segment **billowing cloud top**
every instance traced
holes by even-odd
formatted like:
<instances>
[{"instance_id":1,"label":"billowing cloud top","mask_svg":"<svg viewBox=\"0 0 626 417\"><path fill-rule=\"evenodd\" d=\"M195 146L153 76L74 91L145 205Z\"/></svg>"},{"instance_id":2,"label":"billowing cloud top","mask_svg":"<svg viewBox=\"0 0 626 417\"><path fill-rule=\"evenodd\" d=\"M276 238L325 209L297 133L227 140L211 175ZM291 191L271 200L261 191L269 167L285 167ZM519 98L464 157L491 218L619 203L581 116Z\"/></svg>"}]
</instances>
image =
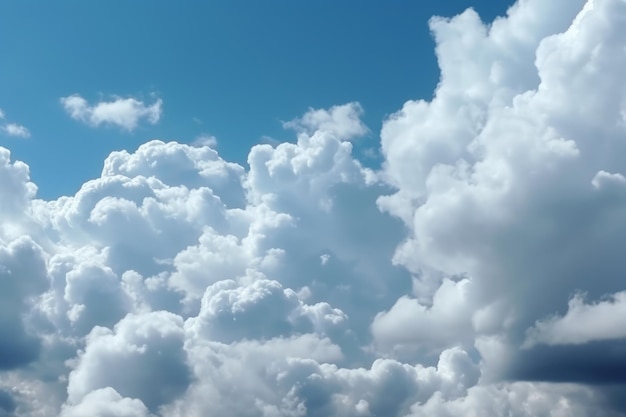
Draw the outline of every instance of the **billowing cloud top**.
<instances>
[{"instance_id":1,"label":"billowing cloud top","mask_svg":"<svg viewBox=\"0 0 626 417\"><path fill-rule=\"evenodd\" d=\"M368 133L359 103L312 110L284 126L297 130L296 142L252 147L247 168L224 160L210 144L149 141L133 152L114 152L105 160L101 176L85 183L75 195L51 201L38 200L26 166L0 147L0 416L198 417L391 416L618 416L626 414L626 333L623 326L626 217L626 85L621 81L626 70L626 3L622 0L526 1L513 5L507 16L486 27L472 9L451 19L435 18L430 21L442 74L433 101L410 101L384 122L380 138L384 165L378 172L365 168L352 155L352 140ZM62 99L72 117L94 126L110 123L132 131L141 119L158 122L161 101L149 106L132 98L89 106L79 95Z\"/></svg>"}]
</instances>

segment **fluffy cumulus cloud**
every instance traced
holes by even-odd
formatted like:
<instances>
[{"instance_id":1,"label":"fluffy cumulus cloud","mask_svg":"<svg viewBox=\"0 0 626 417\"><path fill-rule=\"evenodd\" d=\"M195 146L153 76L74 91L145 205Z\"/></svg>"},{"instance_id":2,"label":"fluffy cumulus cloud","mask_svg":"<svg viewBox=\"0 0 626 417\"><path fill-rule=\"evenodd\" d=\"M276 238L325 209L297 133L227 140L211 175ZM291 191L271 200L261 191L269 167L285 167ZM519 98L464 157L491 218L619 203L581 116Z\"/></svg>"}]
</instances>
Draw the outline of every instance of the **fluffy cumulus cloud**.
<instances>
[{"instance_id":1,"label":"fluffy cumulus cloud","mask_svg":"<svg viewBox=\"0 0 626 417\"><path fill-rule=\"evenodd\" d=\"M70 117L93 127L97 127L103 125L109 125L116 126L125 130L130 131L134 130L142 120L155 125L159 120L162 114L162 100L157 98L153 104L147 104L140 100L131 97L127 98L115 97L110 101L101 101L92 105L84 98L78 94L74 94L69 96L60 98L60 102Z\"/></svg>"},{"instance_id":2,"label":"fluffy cumulus cloud","mask_svg":"<svg viewBox=\"0 0 626 417\"><path fill-rule=\"evenodd\" d=\"M621 339L626 338L626 330L621 319L626 312L626 293L622 291L611 295L608 300L600 301L590 305L585 303L582 295L577 295L569 301L567 313L562 317L554 317L539 321L527 333L525 344L529 347L535 344L542 343L551 345L574 344L583 344L597 340Z\"/></svg>"},{"instance_id":3,"label":"fluffy cumulus cloud","mask_svg":"<svg viewBox=\"0 0 626 417\"><path fill-rule=\"evenodd\" d=\"M381 137L382 168L366 169L352 154L353 142L371 131L359 120L363 110L357 102L309 112L283 125L295 131L295 141L251 148L246 167L222 159L212 139L187 145L151 140L134 151L113 152L104 162L100 177L85 182L75 195L48 201L37 199L28 166L0 150L0 416L197 417L436 416L618 416L626 414L626 332L623 327L626 213L626 88L621 81L626 70L626 3L622 0L522 1L513 6L506 16L486 25L472 9L452 18L430 20L442 76L432 101L410 101L384 121ZM149 105L131 98L91 104L77 94L61 99L70 116L92 126L113 125L132 131L143 120L156 124L161 114L161 100Z\"/></svg>"},{"instance_id":4,"label":"fluffy cumulus cloud","mask_svg":"<svg viewBox=\"0 0 626 417\"><path fill-rule=\"evenodd\" d=\"M4 132L10 136L14 136L19 137L26 138L30 136L30 132L29 131L25 126L14 123L9 123L4 126L3 127Z\"/></svg>"},{"instance_id":5,"label":"fluffy cumulus cloud","mask_svg":"<svg viewBox=\"0 0 626 417\"><path fill-rule=\"evenodd\" d=\"M395 252L394 261L413 273L413 294L376 317L372 327L377 343L417 351L460 344L481 354L484 377L589 384L623 384L623 334L615 321L621 305L623 258L618 249L623 243L623 168L626 92L620 80L626 61L624 56L626 5L623 1L600 0L563 2L518 1L506 19L499 19L487 28L471 10L451 19L433 19L430 24L435 37L442 76L433 101L411 101L384 123L381 136L385 161L384 176L398 191L379 199L379 207L402 219L411 233ZM397 332L401 322L411 325L414 319L427 334L416 331L410 336ZM579 298L570 296L585 291L590 305L585 305ZM604 393L613 398L618 387Z\"/></svg>"},{"instance_id":6,"label":"fluffy cumulus cloud","mask_svg":"<svg viewBox=\"0 0 626 417\"><path fill-rule=\"evenodd\" d=\"M12 161L10 151L5 148L0 148L0 175L2 179L0 183L0 213L4 216L10 216L21 217L28 206L31 199L35 197L37 189L36 185L30 181L29 167L24 163L20 161ZM8 222L1 222L0 229L15 228L19 225Z\"/></svg>"}]
</instances>

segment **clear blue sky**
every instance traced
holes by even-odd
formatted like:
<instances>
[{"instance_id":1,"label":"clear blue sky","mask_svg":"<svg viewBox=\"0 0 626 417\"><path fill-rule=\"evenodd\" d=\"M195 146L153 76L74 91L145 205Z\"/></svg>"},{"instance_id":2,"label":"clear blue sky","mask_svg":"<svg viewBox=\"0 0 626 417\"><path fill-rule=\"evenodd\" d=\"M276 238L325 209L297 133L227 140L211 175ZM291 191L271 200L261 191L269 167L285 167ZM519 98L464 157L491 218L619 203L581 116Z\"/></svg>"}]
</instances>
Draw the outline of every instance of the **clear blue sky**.
<instances>
[{"instance_id":1,"label":"clear blue sky","mask_svg":"<svg viewBox=\"0 0 626 417\"><path fill-rule=\"evenodd\" d=\"M39 197L48 198L74 193L85 180L99 175L104 157L114 150L134 148L152 138L190 142L202 134L216 135L223 158L243 163L250 147L267 135L279 140L292 140L293 134L282 129L280 121L292 119L311 107L318 108L358 100L365 109L365 120L372 131L369 146L377 147L379 127L384 116L399 109L405 100L430 97L439 77L427 22L432 15L452 16L472 5L487 22L505 12L511 1L476 0L366 1L349 0L195 1L34 1L0 1L0 107L8 119L27 127L32 135L25 139L0 135L0 145L11 149L14 158L30 164L32 177L39 187ZM95 129L70 119L58 99L76 93L92 103L115 95L142 99L151 104L155 95L163 100L163 115L156 125L143 124L131 133L111 126Z\"/></svg>"}]
</instances>

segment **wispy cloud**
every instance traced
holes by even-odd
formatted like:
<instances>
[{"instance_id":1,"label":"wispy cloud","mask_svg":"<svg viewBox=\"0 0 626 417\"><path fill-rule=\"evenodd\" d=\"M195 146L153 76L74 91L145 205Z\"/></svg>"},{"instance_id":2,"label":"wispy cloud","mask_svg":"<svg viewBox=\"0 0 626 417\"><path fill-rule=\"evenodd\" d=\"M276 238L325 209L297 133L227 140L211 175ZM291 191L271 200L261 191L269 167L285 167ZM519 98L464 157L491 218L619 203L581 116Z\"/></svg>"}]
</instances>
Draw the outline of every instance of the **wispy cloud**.
<instances>
[{"instance_id":1,"label":"wispy cloud","mask_svg":"<svg viewBox=\"0 0 626 417\"><path fill-rule=\"evenodd\" d=\"M157 99L153 104L147 104L140 100L130 97L128 98L116 97L111 101L101 101L95 104L91 105L81 95L74 94L60 99L61 103L68 114L74 119L93 127L97 127L103 125L113 125L129 131L136 129L140 122L143 120L150 124L155 124L160 120L162 113L162 99Z\"/></svg>"},{"instance_id":2,"label":"wispy cloud","mask_svg":"<svg viewBox=\"0 0 626 417\"><path fill-rule=\"evenodd\" d=\"M14 123L10 123L3 126L3 129L8 135L13 136L25 138L30 137L30 133L29 131L25 126Z\"/></svg>"}]
</instances>

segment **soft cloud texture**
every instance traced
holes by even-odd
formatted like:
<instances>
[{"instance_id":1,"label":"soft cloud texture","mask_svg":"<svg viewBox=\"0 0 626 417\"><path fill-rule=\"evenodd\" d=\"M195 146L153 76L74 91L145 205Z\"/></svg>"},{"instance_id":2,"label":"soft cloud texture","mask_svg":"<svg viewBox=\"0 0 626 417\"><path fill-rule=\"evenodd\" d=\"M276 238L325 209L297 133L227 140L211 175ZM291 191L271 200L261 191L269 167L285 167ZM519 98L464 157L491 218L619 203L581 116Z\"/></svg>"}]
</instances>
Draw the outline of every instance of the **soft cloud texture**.
<instances>
[{"instance_id":1,"label":"soft cloud texture","mask_svg":"<svg viewBox=\"0 0 626 417\"><path fill-rule=\"evenodd\" d=\"M30 137L30 132L25 126L12 122L8 122L4 123L0 122L0 130L6 134L6 135L11 136L17 137L26 138ZM0 108L0 121L4 121L6 117L4 111Z\"/></svg>"},{"instance_id":2,"label":"soft cloud texture","mask_svg":"<svg viewBox=\"0 0 626 417\"><path fill-rule=\"evenodd\" d=\"M30 133L28 129L25 127L21 125L14 123L8 123L2 128L8 135L13 136L25 138L30 137Z\"/></svg>"},{"instance_id":3,"label":"soft cloud texture","mask_svg":"<svg viewBox=\"0 0 626 417\"><path fill-rule=\"evenodd\" d=\"M158 99L152 104L148 105L138 99L130 97L128 98L116 97L111 101L101 101L91 106L87 100L77 94L75 94L61 98L60 101L67 113L74 119L93 127L97 127L101 125L111 125L119 127L128 131L134 130L142 119L151 124L156 124L159 120L162 114L162 100Z\"/></svg>"},{"instance_id":4,"label":"soft cloud texture","mask_svg":"<svg viewBox=\"0 0 626 417\"><path fill-rule=\"evenodd\" d=\"M0 147L0 416L204 417L387 416L624 416L626 361L622 316L626 202L624 180L626 89L621 81L626 69L626 3L620 0L559 1L525 0L510 9L508 15L486 26L472 10L450 19L435 18L431 21L442 78L432 101L410 101L384 122L381 134L382 169L365 168L353 155L353 141L368 134L358 102L310 111L284 126L297 131L294 142L255 145L248 154L247 167L224 160L210 142L190 145L151 139L133 151L113 152L105 159L100 177L85 182L75 194L50 201L39 200L27 166ZM142 119L155 124L161 113L161 100L149 106L135 99L117 99L91 106L77 94L61 100L72 117L93 126L111 124L132 131Z\"/></svg>"},{"instance_id":5,"label":"soft cloud texture","mask_svg":"<svg viewBox=\"0 0 626 417\"><path fill-rule=\"evenodd\" d=\"M583 322L575 323L582 336L564 335L563 320L538 324L538 329L559 330L554 338L531 332L544 341L577 340L579 345L553 349L544 347L518 352L528 329L547 316L564 314L570 295L583 290L592 302L622 291L623 258L615 248L622 246L623 214L622 147L620 138L624 135L623 113L626 93L619 80L626 65L623 54L625 5L622 1L601 0L584 2L518 2L509 12L509 18L496 20L488 30L471 10L450 20L431 20L443 77L432 102L410 101L383 125L382 140L386 178L398 191L379 200L379 206L402 219L412 234L398 249L393 260L413 272L413 300L403 300L377 318L372 326L379 346L391 344L420 351L437 340L426 336L435 328L463 328L439 339L439 348L459 344L477 349L484 363L484 372L492 377L566 382L623 383L614 369L623 369L618 354L609 354L624 343L611 324L610 309L593 308L606 314L593 316L613 330L594 335ZM398 319L423 316L422 330L400 337ZM462 296L442 299L442 292L451 282L464 283ZM574 305L569 314L583 319ZM604 339L602 344L584 343ZM457 321L450 321L459 309Z\"/></svg>"},{"instance_id":6,"label":"soft cloud texture","mask_svg":"<svg viewBox=\"0 0 626 417\"><path fill-rule=\"evenodd\" d=\"M327 110L323 109L311 109L303 116L288 122L283 123L283 126L297 131L303 133L311 134L317 130L332 131L343 138L348 139L365 135L369 130L360 120L363 110L359 103L350 103L349 105L335 106Z\"/></svg>"},{"instance_id":7,"label":"soft cloud texture","mask_svg":"<svg viewBox=\"0 0 626 417\"><path fill-rule=\"evenodd\" d=\"M141 400L121 397L114 389L108 387L101 389L92 391L84 397L82 402L73 406L65 406L61 414L62 417L79 417L87 415L97 417L149 417L149 412Z\"/></svg>"},{"instance_id":8,"label":"soft cloud texture","mask_svg":"<svg viewBox=\"0 0 626 417\"><path fill-rule=\"evenodd\" d=\"M592 341L618 339L626 339L626 327L622 319L626 313L626 291L613 294L608 300L597 302L593 304L585 304L583 296L578 294L569 301L567 313L562 317L553 317L538 321L533 328L529 329L527 333L527 338L524 345L528 347L542 343L550 345L583 344Z\"/></svg>"},{"instance_id":9,"label":"soft cloud texture","mask_svg":"<svg viewBox=\"0 0 626 417\"><path fill-rule=\"evenodd\" d=\"M4 216L18 217L23 215L26 210L31 199L35 197L37 187L30 180L29 168L26 164L20 161L11 162L11 152L5 148L0 148L0 173L2 180L0 183L0 213ZM16 228L16 224L1 222L0 228Z\"/></svg>"}]
</instances>

